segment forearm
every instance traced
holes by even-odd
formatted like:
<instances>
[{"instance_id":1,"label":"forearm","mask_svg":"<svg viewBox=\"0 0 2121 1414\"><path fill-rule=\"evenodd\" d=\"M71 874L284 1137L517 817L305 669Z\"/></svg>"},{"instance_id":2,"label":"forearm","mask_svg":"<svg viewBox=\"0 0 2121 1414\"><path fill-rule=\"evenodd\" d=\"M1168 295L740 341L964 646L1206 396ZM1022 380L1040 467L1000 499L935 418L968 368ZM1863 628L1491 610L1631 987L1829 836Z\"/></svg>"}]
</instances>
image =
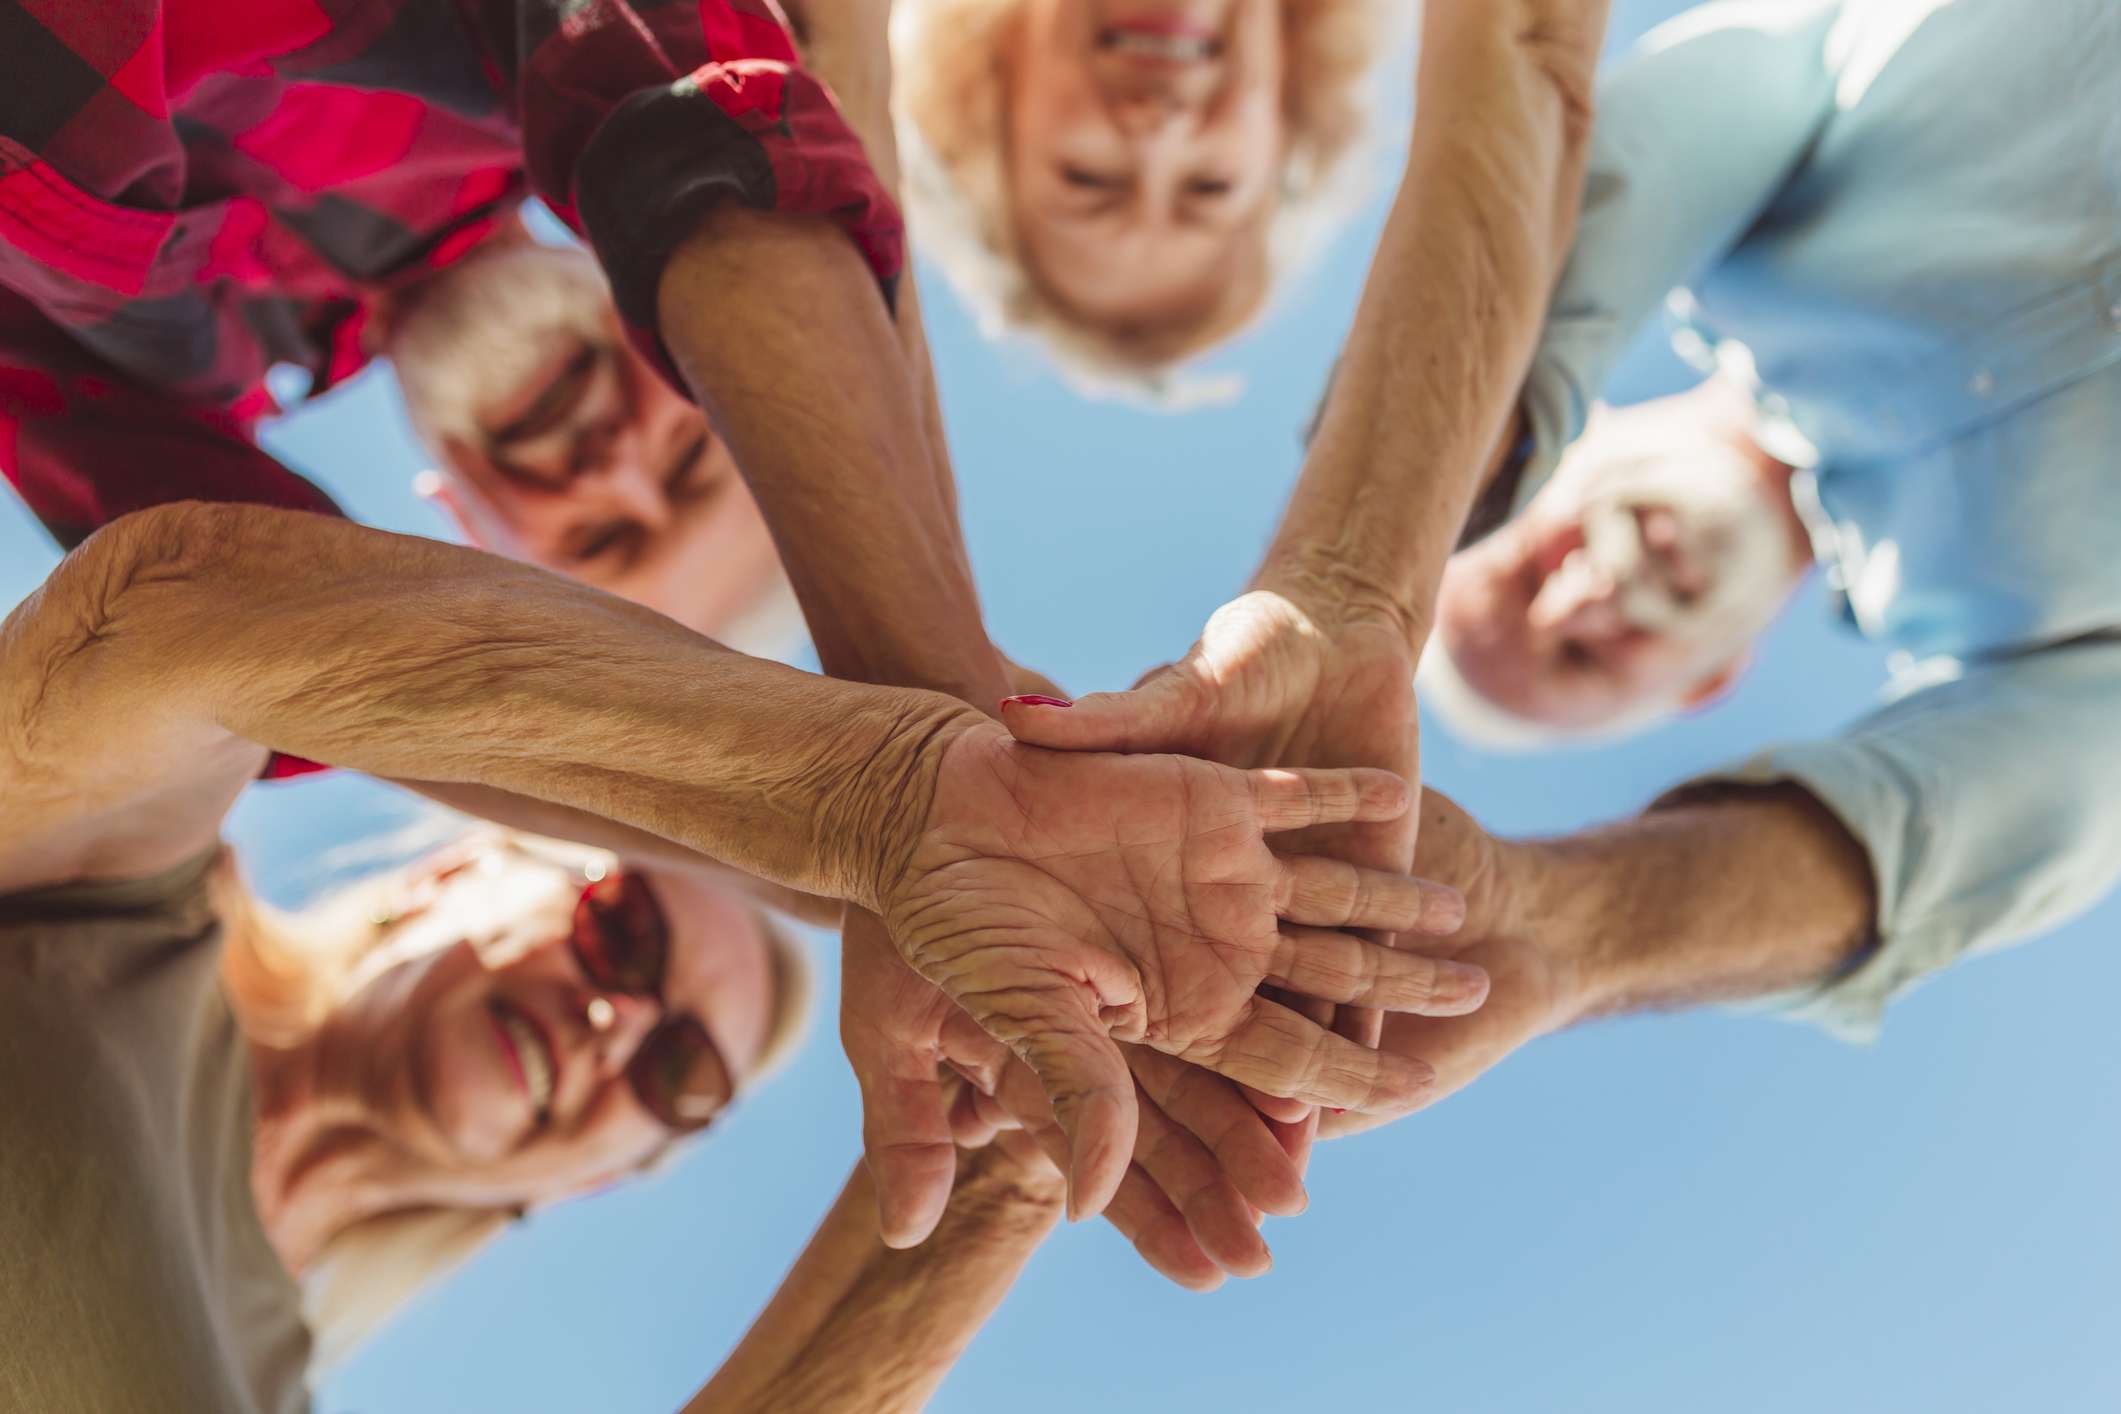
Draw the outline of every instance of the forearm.
<instances>
[{"instance_id":1,"label":"forearm","mask_svg":"<svg viewBox=\"0 0 2121 1414\"><path fill-rule=\"evenodd\" d=\"M47 738L74 738L103 781L170 771L170 756L226 736L385 777L486 786L611 819L797 889L870 902L881 844L906 806L885 803L898 790L925 804L921 775L927 746L966 714L938 697L831 682L724 650L649 610L494 556L318 517L249 507L190 505L147 512L130 527L100 589L76 608L81 624L52 641L63 658L31 711L32 727ZM44 741L43 759L67 754L62 741Z\"/></svg>"},{"instance_id":2,"label":"forearm","mask_svg":"<svg viewBox=\"0 0 2121 1414\"><path fill-rule=\"evenodd\" d=\"M860 0L847 6L786 6L797 26L808 67L833 92L883 186L895 200L902 200L902 171L892 106L894 77L889 33L890 0ZM952 528L958 525L957 492L940 405L939 388L926 335L914 264L909 261L901 276L894 308L894 325L920 405L932 474Z\"/></svg>"},{"instance_id":3,"label":"forearm","mask_svg":"<svg viewBox=\"0 0 2121 1414\"><path fill-rule=\"evenodd\" d=\"M574 807L526 797L485 785L399 780L392 782L449 808L512 829L609 851L636 866L697 875L712 879L790 917L824 927L837 927L844 909L839 902L763 880L655 834Z\"/></svg>"},{"instance_id":4,"label":"forearm","mask_svg":"<svg viewBox=\"0 0 2121 1414\"><path fill-rule=\"evenodd\" d=\"M1306 584L1372 605L1403 620L1417 640L1425 636L1438 581L1513 409L1572 227L1588 138L1591 80L1607 7L1603 0L1512 3L1429 5L1423 44L1417 115L1406 172L1297 491L1259 577L1264 585Z\"/></svg>"},{"instance_id":5,"label":"forearm","mask_svg":"<svg viewBox=\"0 0 2121 1414\"><path fill-rule=\"evenodd\" d=\"M913 1250L887 1249L877 1237L873 1188L865 1166L857 1165L842 1195L774 1298L725 1365L687 1408L687 1414L788 1409L814 1414L891 1414L921 1408L1013 1283L1023 1265L1059 1218L1061 1189L1057 1175L1035 1174L995 1147L962 1155L950 1207L930 1240Z\"/></svg>"},{"instance_id":6,"label":"forearm","mask_svg":"<svg viewBox=\"0 0 2121 1414\"><path fill-rule=\"evenodd\" d=\"M1819 983L1852 964L1871 940L1877 908L1868 856L1833 814L1799 786L1725 789L1689 797L1629 820L1560 839L1504 848L1521 936L1550 939L1569 972L1562 1023L1622 1012L1741 1000Z\"/></svg>"},{"instance_id":7,"label":"forearm","mask_svg":"<svg viewBox=\"0 0 2121 1414\"><path fill-rule=\"evenodd\" d=\"M872 275L841 231L827 222L731 208L718 212L671 262L660 291L664 339L732 449L757 497L806 613L825 669L840 677L927 687L985 704L1002 683L1000 662L987 639L946 476L937 477L922 391Z\"/></svg>"}]
</instances>

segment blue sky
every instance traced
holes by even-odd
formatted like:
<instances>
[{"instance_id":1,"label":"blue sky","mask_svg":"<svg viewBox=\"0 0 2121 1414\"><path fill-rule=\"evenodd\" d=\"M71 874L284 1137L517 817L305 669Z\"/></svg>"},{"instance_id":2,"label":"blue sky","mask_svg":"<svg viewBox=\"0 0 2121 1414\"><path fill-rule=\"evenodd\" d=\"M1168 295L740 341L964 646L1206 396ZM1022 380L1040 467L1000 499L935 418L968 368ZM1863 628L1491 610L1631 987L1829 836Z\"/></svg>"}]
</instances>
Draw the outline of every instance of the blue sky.
<instances>
[{"instance_id":1,"label":"blue sky","mask_svg":"<svg viewBox=\"0 0 2121 1414\"><path fill-rule=\"evenodd\" d=\"M1101 1225L1063 1231L1042 1253L932 1407L961 1414L1366 1408L1462 1411L2113 1411L2121 1394L2121 1079L2113 1037L2121 907L2112 902L2051 938L1952 972L1897 1006L1877 1047L1851 1048L1783 1022L1713 1012L1608 1022L1536 1044L1439 1109L1317 1155L1307 1216L1270 1225L1276 1271L1203 1298L1167 1286ZM970 539L992 623L1009 651L1079 691L1118 685L1178 652L1251 569L1298 467L1298 438L1346 325L1382 212L1381 198L1266 326L1218 362L1250 379L1241 404L1176 418L1078 401L1028 354L993 355L938 286L930 310ZM857 1152L855 1091L825 1025L799 1062L669 1175L533 1217L321 1389L324 1414L670 1410L682 1402L737 1339L835 1194ZM1426 775L1503 833L1559 831L1631 810L1677 779L1770 742L1829 732L1862 710L1881 680L1883 655L1833 626L1815 589L1775 629L1753 674L1727 704L1626 747L1535 758L1491 758L1426 732ZM272 444L372 524L441 534L407 487L419 465L385 378L369 376L274 430ZM266 892L296 902L344 869L324 851L402 825L413 813L394 792L349 778L253 790L230 829ZM10 500L0 505L0 604L26 593L56 556ZM1671 387L1679 371L1649 342L1610 391L1622 402ZM1623 38L1678 6L1622 2L1615 29Z\"/></svg>"}]
</instances>

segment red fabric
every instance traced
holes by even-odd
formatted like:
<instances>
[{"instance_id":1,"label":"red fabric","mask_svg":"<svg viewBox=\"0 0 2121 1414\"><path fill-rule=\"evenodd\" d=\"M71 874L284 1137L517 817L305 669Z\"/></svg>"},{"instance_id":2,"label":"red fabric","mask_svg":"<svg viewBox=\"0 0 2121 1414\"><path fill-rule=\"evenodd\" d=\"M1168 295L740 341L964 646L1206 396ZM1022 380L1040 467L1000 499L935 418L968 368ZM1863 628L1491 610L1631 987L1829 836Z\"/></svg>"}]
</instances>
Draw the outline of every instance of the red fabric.
<instances>
[{"instance_id":1,"label":"red fabric","mask_svg":"<svg viewBox=\"0 0 2121 1414\"><path fill-rule=\"evenodd\" d=\"M698 191L839 219L888 289L905 257L899 217L826 92L803 71L773 0L0 0L0 472L68 548L113 518L170 500L237 500L337 514L331 498L256 447L255 425L274 408L264 374L280 362L306 367L317 393L364 367L361 335L373 296L459 261L496 231L531 190L571 224L583 198L627 214L596 247L644 348L661 350L644 290L653 290L680 224L698 218ZM650 164L695 196L676 202L623 182ZM267 779L326 770L309 761L274 756Z\"/></svg>"},{"instance_id":2,"label":"red fabric","mask_svg":"<svg viewBox=\"0 0 2121 1414\"><path fill-rule=\"evenodd\" d=\"M589 234L639 343L658 352L652 297L662 264L708 200L729 199L840 220L888 290L904 261L899 217L826 92L803 71L772 0L0 0L0 469L60 542L69 546L126 511L178 499L240 500L335 513L331 499L254 445L255 421L275 410L263 376L276 363L306 367L321 392L365 363L359 337L373 296L443 268L479 246L533 191L579 230L578 205L620 215ZM316 768L277 760L271 775Z\"/></svg>"},{"instance_id":3,"label":"red fabric","mask_svg":"<svg viewBox=\"0 0 2121 1414\"><path fill-rule=\"evenodd\" d=\"M157 500L213 496L312 505L321 495L250 445L267 369L282 362L307 368L318 392L363 366L359 337L373 296L434 272L477 248L532 191L570 222L585 201L626 215L591 237L641 344L656 349L651 292L680 226L698 220L700 193L838 218L887 284L903 263L900 220L829 97L802 69L771 0L0 0L0 391L0 460L0 467L63 544L75 543L111 515ZM8 374L55 373L62 401L24 397ZM131 430L92 432L84 423L121 413ZM653 167L669 181L628 185L628 173ZM209 455L199 445L210 433L233 444ZM187 454L173 457L162 436L180 436Z\"/></svg>"}]
</instances>

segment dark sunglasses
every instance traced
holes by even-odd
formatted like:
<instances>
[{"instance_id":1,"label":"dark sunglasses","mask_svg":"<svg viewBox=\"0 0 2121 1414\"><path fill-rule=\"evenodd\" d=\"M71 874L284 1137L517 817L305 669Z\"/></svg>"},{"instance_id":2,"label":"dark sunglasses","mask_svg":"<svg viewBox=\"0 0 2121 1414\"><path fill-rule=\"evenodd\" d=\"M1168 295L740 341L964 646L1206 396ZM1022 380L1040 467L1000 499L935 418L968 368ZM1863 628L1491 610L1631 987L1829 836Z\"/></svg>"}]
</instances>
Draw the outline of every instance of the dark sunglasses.
<instances>
[{"instance_id":1,"label":"dark sunglasses","mask_svg":"<svg viewBox=\"0 0 2121 1414\"><path fill-rule=\"evenodd\" d=\"M671 939L665 915L645 881L615 870L587 884L575 908L570 946L579 966L592 985L605 992L647 998L662 1002ZM705 1128L733 1099L732 1075L705 1028L690 1014L673 1014L667 1013L641 1044L627 1066L628 1079L643 1106L666 1127L681 1134Z\"/></svg>"}]
</instances>

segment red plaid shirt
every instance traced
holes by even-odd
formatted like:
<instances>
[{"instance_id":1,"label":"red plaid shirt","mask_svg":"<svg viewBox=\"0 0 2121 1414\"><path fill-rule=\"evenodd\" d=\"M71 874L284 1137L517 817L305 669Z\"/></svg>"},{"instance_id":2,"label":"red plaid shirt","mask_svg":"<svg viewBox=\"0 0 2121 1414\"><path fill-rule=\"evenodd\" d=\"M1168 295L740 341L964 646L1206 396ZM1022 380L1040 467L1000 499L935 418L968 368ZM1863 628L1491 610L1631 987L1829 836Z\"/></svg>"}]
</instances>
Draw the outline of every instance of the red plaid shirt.
<instances>
[{"instance_id":1,"label":"red plaid shirt","mask_svg":"<svg viewBox=\"0 0 2121 1414\"><path fill-rule=\"evenodd\" d=\"M653 350L657 282L668 256L721 201L836 217L868 258L888 293L903 261L900 219L825 89L801 69L774 0L0 0L0 469L64 546L127 511L178 499L238 500L331 512L329 497L254 445L254 425L276 409L263 377L275 363L306 367L318 393L362 367L361 333L373 296L444 267L478 245L532 192L590 241L611 280L621 314Z\"/></svg>"}]
</instances>

